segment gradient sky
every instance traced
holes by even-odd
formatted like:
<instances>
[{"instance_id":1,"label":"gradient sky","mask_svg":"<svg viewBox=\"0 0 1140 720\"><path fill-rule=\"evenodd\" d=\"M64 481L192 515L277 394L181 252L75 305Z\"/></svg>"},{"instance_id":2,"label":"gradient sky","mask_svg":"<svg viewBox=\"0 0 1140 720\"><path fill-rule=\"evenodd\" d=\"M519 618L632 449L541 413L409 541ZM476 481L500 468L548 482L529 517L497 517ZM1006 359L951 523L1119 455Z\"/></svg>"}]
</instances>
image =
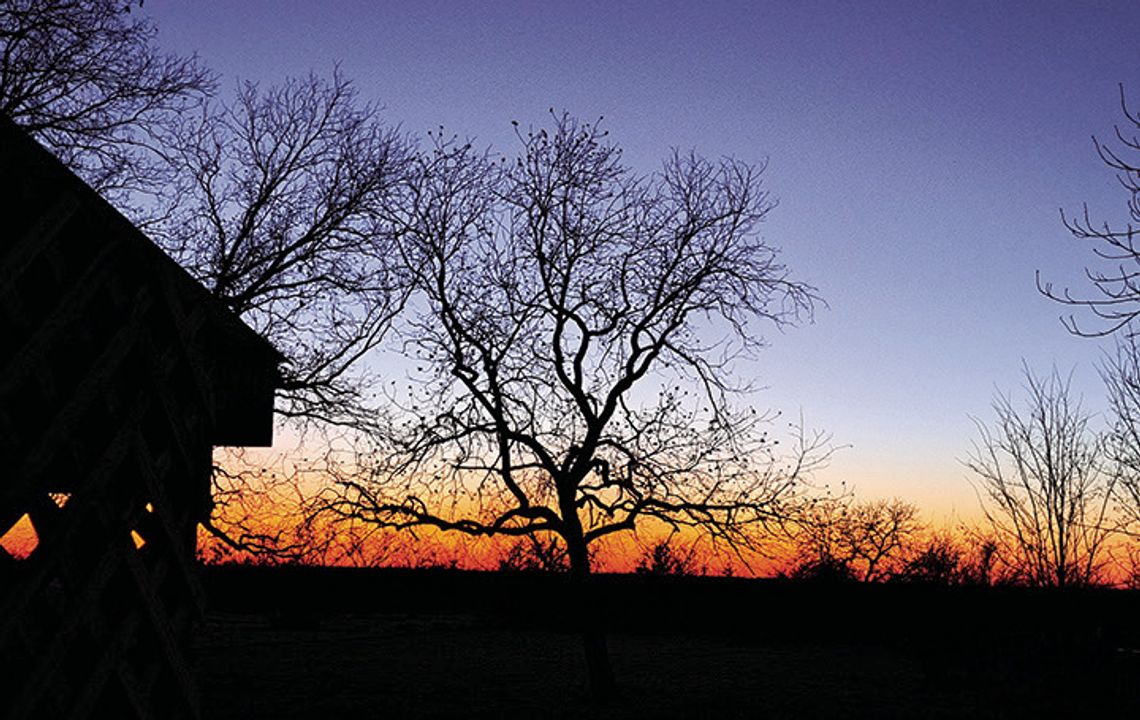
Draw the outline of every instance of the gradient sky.
<instances>
[{"instance_id":1,"label":"gradient sky","mask_svg":"<svg viewBox=\"0 0 1140 720\"><path fill-rule=\"evenodd\" d=\"M827 302L810 325L775 334L753 371L764 387L753 400L832 433L843 449L820 479L853 485L860 497L899 496L919 504L930 519L973 515L977 504L962 463L975 434L970 415L988 419L993 392L1018 390L1022 359L1040 371L1075 369L1074 384L1091 410L1105 406L1095 366L1106 343L1070 337L1057 321L1063 310L1035 292L1034 271L1058 285L1085 291L1081 273L1092 254L1067 236L1057 214L1087 201L1098 219L1124 220L1126 196L1094 154L1090 134L1107 138L1120 117L1117 84L1124 83L1140 106L1140 6L1135 2L844 2L302 2L149 0L143 8L160 26L159 45L177 52L194 52L222 75L227 91L240 79L268 83L314 70L327 75L336 61L368 98L384 103L387 120L417 134L439 126L501 149L513 150L511 120L541 124L551 106L605 122L633 168L651 172L672 146L768 163L767 186L780 201L763 231L797 277L817 286Z\"/></svg>"}]
</instances>

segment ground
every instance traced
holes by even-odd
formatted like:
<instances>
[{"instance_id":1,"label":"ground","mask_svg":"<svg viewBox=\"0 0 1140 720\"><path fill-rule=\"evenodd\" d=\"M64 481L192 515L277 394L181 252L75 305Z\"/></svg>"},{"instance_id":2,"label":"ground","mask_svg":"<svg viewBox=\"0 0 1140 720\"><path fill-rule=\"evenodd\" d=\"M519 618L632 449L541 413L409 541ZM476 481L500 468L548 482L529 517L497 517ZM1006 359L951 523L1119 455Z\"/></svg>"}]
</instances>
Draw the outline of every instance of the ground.
<instances>
[{"instance_id":1,"label":"ground","mask_svg":"<svg viewBox=\"0 0 1140 720\"><path fill-rule=\"evenodd\" d=\"M905 717L960 718L1137 716L1140 706L1140 656L1111 642L1089 642L1071 632L1050 635L1014 633L986 641L941 633L936 623L926 632L821 633L780 631L780 620L757 608L757 616L774 625L771 632L734 632L697 603L693 608L706 622L610 629L609 645L621 692L607 703L594 702L588 695L578 636L541 623L518 619L518 614L433 608L428 611L394 611L390 602L373 612L297 606L256 613L239 604L209 612L199 634L195 655L207 718L596 718ZM803 590L806 606L811 595L844 599L843 591ZM789 611L787 622L801 626L805 618ZM914 625L907 613L895 613L900 625ZM797 590L781 591L794 602ZM668 586L660 594L668 605Z\"/></svg>"}]
</instances>

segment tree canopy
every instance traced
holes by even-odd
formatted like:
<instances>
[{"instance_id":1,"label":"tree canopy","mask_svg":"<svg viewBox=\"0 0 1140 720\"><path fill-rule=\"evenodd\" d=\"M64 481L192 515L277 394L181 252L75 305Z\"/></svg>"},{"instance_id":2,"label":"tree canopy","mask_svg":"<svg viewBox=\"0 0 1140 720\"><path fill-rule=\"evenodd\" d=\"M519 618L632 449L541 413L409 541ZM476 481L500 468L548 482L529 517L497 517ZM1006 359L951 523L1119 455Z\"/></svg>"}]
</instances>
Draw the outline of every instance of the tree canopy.
<instances>
[{"instance_id":1,"label":"tree canopy","mask_svg":"<svg viewBox=\"0 0 1140 720\"><path fill-rule=\"evenodd\" d=\"M587 545L652 518L673 527L690 527L738 549L752 542L751 530L783 516L808 468L822 459L824 438L800 434L789 464L782 464L766 431L767 414L733 404L748 383L736 373L737 362L762 346L761 327L782 327L808 316L816 299L812 287L791 278L757 228L774 204L760 184L761 166L676 152L652 175L637 175L621 163L621 153L599 125L556 114L551 127L518 132L519 153L509 158L478 151L469 143L434 134L432 146L418 156L388 220L413 281L409 317L398 325L403 350L414 364L406 388L391 392L392 424L360 460L369 474L353 463L333 467L340 489L321 506L327 511L392 527L429 526L476 535L556 534L566 542L572 567L588 573Z\"/></svg>"},{"instance_id":2,"label":"tree canopy","mask_svg":"<svg viewBox=\"0 0 1140 720\"><path fill-rule=\"evenodd\" d=\"M170 178L169 167L161 161L167 124L211 94L215 84L214 76L194 58L161 53L153 43L157 28L147 20L131 14L131 4L122 0L9 0L0 4L0 112L26 129L99 191L113 195L122 206L134 192L158 192Z\"/></svg>"}]
</instances>

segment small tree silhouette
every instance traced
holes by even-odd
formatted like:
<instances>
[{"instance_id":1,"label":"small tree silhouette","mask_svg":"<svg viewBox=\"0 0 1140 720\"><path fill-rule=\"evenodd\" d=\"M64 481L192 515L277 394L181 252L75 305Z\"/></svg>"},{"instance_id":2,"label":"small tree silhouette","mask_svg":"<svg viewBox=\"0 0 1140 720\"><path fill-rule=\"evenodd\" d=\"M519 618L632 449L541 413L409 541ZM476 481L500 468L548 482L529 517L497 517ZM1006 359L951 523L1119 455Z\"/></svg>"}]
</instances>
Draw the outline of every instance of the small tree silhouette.
<instances>
[{"instance_id":1,"label":"small tree silhouette","mask_svg":"<svg viewBox=\"0 0 1140 720\"><path fill-rule=\"evenodd\" d=\"M857 581L856 573L847 560L829 556L821 556L813 558L802 560L795 565L789 574L792 579L827 583Z\"/></svg>"},{"instance_id":2,"label":"small tree silhouette","mask_svg":"<svg viewBox=\"0 0 1140 720\"><path fill-rule=\"evenodd\" d=\"M1046 379L1039 378L1025 367L1027 403L1019 410L1008 395L998 395L993 406L997 420L993 429L976 420L980 436L966 465L977 476L980 502L992 529L996 554L1026 583L1044 586L1085 585L1099 581L1106 543L1112 532L1112 505L1118 474L1108 466L1104 440L1089 429L1090 416L1071 395L1069 378L1062 378L1055 369Z\"/></svg>"},{"instance_id":3,"label":"small tree silhouette","mask_svg":"<svg viewBox=\"0 0 1140 720\"><path fill-rule=\"evenodd\" d=\"M892 574L891 579L896 581L920 584L939 585L952 585L961 583L963 579L963 552L953 538L946 534L941 533L930 537L914 556L908 559L898 571Z\"/></svg>"},{"instance_id":4,"label":"small tree silhouette","mask_svg":"<svg viewBox=\"0 0 1140 720\"><path fill-rule=\"evenodd\" d=\"M696 554L698 546L694 543L683 549L678 546L675 532L666 537L658 540L643 548L634 571L639 574L666 576L686 576L705 574L705 568L698 565Z\"/></svg>"},{"instance_id":5,"label":"small tree silhouette","mask_svg":"<svg viewBox=\"0 0 1140 720\"><path fill-rule=\"evenodd\" d=\"M867 582L888 578L908 552L922 526L917 519L917 507L901 500L853 502L846 498L827 498L814 503L806 510L794 526L793 539L796 545L797 558L791 573L793 577L837 580L851 578Z\"/></svg>"},{"instance_id":6,"label":"small tree silhouette","mask_svg":"<svg viewBox=\"0 0 1140 720\"><path fill-rule=\"evenodd\" d=\"M565 547L556 536L543 539L534 534L517 539L508 548L498 567L502 571L522 571L565 572L569 570L568 556Z\"/></svg>"}]
</instances>

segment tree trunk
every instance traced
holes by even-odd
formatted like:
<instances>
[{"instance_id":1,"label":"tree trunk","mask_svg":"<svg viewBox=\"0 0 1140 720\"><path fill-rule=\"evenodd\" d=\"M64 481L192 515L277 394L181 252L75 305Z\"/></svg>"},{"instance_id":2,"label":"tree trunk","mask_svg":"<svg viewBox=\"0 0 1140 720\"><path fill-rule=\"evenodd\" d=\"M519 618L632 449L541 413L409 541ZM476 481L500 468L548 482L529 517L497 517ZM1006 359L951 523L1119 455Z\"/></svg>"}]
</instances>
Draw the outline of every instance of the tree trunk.
<instances>
[{"instance_id":1,"label":"tree trunk","mask_svg":"<svg viewBox=\"0 0 1140 720\"><path fill-rule=\"evenodd\" d=\"M616 683L609 657L606 637L598 615L587 546L581 539L567 540L567 547L570 560L571 598L574 617L582 637L590 691L595 699L603 700L612 697L616 691Z\"/></svg>"}]
</instances>

